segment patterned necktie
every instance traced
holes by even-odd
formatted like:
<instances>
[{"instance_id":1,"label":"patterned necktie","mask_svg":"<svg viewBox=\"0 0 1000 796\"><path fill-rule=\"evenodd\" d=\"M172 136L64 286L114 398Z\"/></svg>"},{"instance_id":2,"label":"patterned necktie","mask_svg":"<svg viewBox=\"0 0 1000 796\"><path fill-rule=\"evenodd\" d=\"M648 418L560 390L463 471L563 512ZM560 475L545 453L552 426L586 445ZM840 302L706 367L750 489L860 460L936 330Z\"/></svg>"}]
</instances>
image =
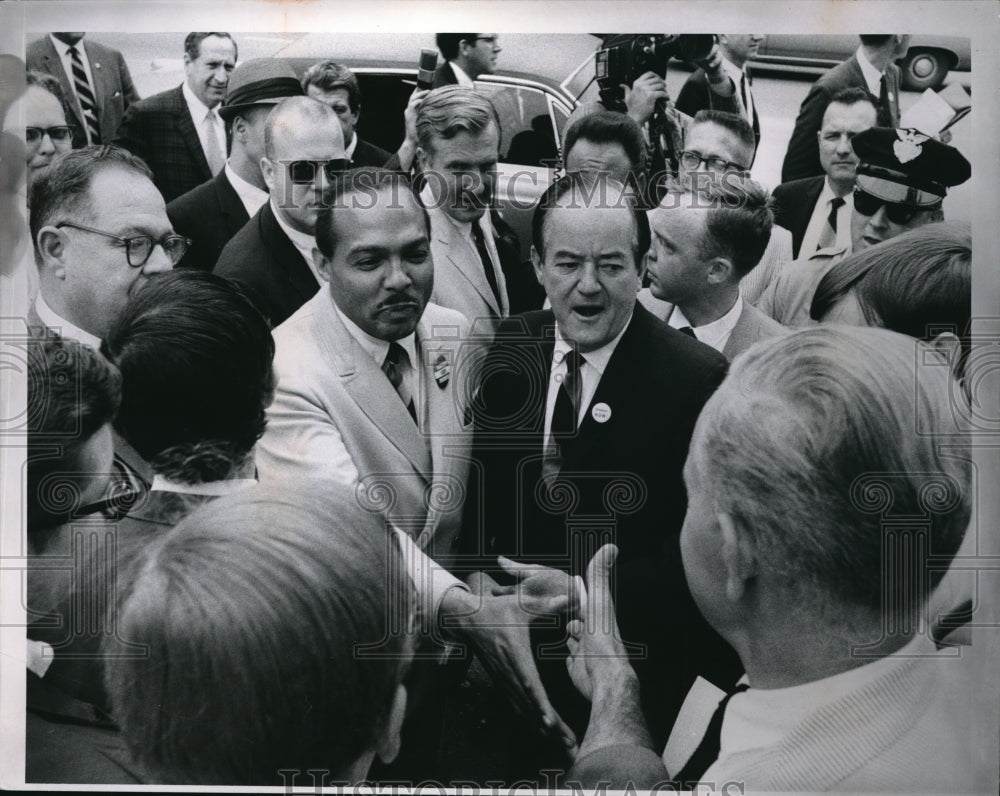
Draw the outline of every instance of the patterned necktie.
<instances>
[{"instance_id":1,"label":"patterned necktie","mask_svg":"<svg viewBox=\"0 0 1000 796\"><path fill-rule=\"evenodd\" d=\"M878 101L877 125L881 127L893 127L891 107L885 73L880 77L880 89Z\"/></svg>"},{"instance_id":2,"label":"patterned necktie","mask_svg":"<svg viewBox=\"0 0 1000 796\"><path fill-rule=\"evenodd\" d=\"M206 135L206 140L205 155L212 175L215 176L223 167L225 163L225 157L222 151L219 141L216 127L218 120L214 110L209 110L204 121L204 128Z\"/></svg>"},{"instance_id":3,"label":"patterned necktie","mask_svg":"<svg viewBox=\"0 0 1000 796\"><path fill-rule=\"evenodd\" d=\"M398 342L391 342L383 364L382 369L406 407L413 421L417 423L415 405L404 378L404 371L409 358L404 348Z\"/></svg>"},{"instance_id":4,"label":"patterned necktie","mask_svg":"<svg viewBox=\"0 0 1000 796\"><path fill-rule=\"evenodd\" d=\"M840 197L833 197L830 201L830 211L817 245L817 249L823 249L832 247L836 245L837 233L837 221L839 208L845 204L845 200Z\"/></svg>"},{"instance_id":5,"label":"patterned necktie","mask_svg":"<svg viewBox=\"0 0 1000 796\"><path fill-rule=\"evenodd\" d=\"M472 232L477 250L487 279L497 304L498 308L502 309L498 284L492 260L485 242L484 234L478 221L471 222Z\"/></svg>"},{"instance_id":6,"label":"patterned necktie","mask_svg":"<svg viewBox=\"0 0 1000 796\"><path fill-rule=\"evenodd\" d=\"M99 123L97 118L95 97L85 71L79 51L74 45L67 50L71 58L74 86L83 113L88 141L91 144L101 144Z\"/></svg>"},{"instance_id":7,"label":"patterned necktie","mask_svg":"<svg viewBox=\"0 0 1000 796\"><path fill-rule=\"evenodd\" d=\"M747 690L749 686L745 684L740 684L722 699L711 718L701 742L686 763L673 779L681 783L685 790L695 790L696 785L707 770L718 758L721 746L721 729L726 708L732 697Z\"/></svg>"}]
</instances>

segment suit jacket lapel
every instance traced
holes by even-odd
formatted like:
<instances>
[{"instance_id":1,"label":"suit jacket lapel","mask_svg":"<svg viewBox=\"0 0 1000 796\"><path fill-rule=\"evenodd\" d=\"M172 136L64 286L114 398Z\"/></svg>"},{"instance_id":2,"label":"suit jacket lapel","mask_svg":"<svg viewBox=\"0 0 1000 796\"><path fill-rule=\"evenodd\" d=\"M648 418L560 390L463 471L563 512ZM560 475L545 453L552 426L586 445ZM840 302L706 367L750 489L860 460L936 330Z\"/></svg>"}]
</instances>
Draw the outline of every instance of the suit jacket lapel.
<instances>
[{"instance_id":1,"label":"suit jacket lapel","mask_svg":"<svg viewBox=\"0 0 1000 796\"><path fill-rule=\"evenodd\" d=\"M186 145L200 168L208 180L212 175L195 126L195 122L192 118L183 95L182 87L178 86L174 93L175 106L178 122L178 130Z\"/></svg>"},{"instance_id":2,"label":"suit jacket lapel","mask_svg":"<svg viewBox=\"0 0 1000 796\"><path fill-rule=\"evenodd\" d=\"M226 228L234 235L249 221L249 217L241 200L226 175L225 168L215 178L213 186L222 214L226 219Z\"/></svg>"},{"instance_id":3,"label":"suit jacket lapel","mask_svg":"<svg viewBox=\"0 0 1000 796\"><path fill-rule=\"evenodd\" d=\"M101 116L101 110L104 106L106 97L106 89L103 79L103 66L97 58L97 54L86 40L81 41L87 59L90 66L92 81L92 89L95 99L96 110L102 138L106 135Z\"/></svg>"},{"instance_id":4,"label":"suit jacket lapel","mask_svg":"<svg viewBox=\"0 0 1000 796\"><path fill-rule=\"evenodd\" d=\"M453 268L467 281L471 284L497 317L503 316L487 279L478 252L459 232L456 227L442 210L434 207L433 197L429 196L429 189L425 188L421 195L421 199L431 215L433 232L437 241L445 246L446 256ZM498 280L498 284L502 286L503 282Z\"/></svg>"},{"instance_id":5,"label":"suit jacket lapel","mask_svg":"<svg viewBox=\"0 0 1000 796\"><path fill-rule=\"evenodd\" d=\"M48 71L59 80L67 100L66 105L74 118L68 121L82 130L83 118L82 109L80 108L74 85L65 71L61 58L50 38L47 34L45 38L46 51L43 56L46 62Z\"/></svg>"},{"instance_id":6,"label":"suit jacket lapel","mask_svg":"<svg viewBox=\"0 0 1000 796\"><path fill-rule=\"evenodd\" d=\"M424 439L407 410L380 367L357 342L343 324L327 291L323 291L316 299L319 309L315 327L321 336L323 345L346 389L363 412L392 444L410 461L414 468L424 479L429 480L431 469L431 457Z\"/></svg>"}]
</instances>

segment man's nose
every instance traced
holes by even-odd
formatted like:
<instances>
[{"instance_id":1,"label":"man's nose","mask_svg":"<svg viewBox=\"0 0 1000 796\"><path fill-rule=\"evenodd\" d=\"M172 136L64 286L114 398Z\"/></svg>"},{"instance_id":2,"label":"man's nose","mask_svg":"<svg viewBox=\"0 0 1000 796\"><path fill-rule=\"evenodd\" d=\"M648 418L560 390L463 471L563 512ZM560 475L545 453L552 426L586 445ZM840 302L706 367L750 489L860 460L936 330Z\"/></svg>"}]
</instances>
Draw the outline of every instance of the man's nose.
<instances>
[{"instance_id":1,"label":"man's nose","mask_svg":"<svg viewBox=\"0 0 1000 796\"><path fill-rule=\"evenodd\" d=\"M868 223L874 228L879 229L886 228L888 225L888 220L885 206L883 205L877 210L875 214L871 216Z\"/></svg>"},{"instance_id":2,"label":"man's nose","mask_svg":"<svg viewBox=\"0 0 1000 796\"><path fill-rule=\"evenodd\" d=\"M398 257L393 257L390 263L388 272L384 280L384 284L386 288L394 291L402 291L409 287L412 283L409 271L406 264L402 258Z\"/></svg>"},{"instance_id":3,"label":"man's nose","mask_svg":"<svg viewBox=\"0 0 1000 796\"><path fill-rule=\"evenodd\" d=\"M53 154L55 151L55 147L50 135L46 130L42 135L38 145L37 152L41 154Z\"/></svg>"},{"instance_id":4,"label":"man's nose","mask_svg":"<svg viewBox=\"0 0 1000 796\"><path fill-rule=\"evenodd\" d=\"M577 285L577 289L581 294L588 295L592 295L601 291L602 286L597 276L597 271L594 265L589 263L584 265Z\"/></svg>"},{"instance_id":5,"label":"man's nose","mask_svg":"<svg viewBox=\"0 0 1000 796\"><path fill-rule=\"evenodd\" d=\"M148 259L142 268L143 273L148 274L161 272L173 269L173 263L162 245L158 243L154 247Z\"/></svg>"}]
</instances>

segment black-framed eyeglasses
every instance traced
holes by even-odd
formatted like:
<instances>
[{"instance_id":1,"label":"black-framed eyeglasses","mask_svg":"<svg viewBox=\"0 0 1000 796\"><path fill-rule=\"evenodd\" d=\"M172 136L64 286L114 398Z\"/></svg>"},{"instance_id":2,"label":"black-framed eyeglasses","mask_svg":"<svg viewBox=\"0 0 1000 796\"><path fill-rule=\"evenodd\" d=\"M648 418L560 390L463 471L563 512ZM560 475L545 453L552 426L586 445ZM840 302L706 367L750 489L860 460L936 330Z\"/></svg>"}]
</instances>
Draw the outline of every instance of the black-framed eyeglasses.
<instances>
[{"instance_id":1,"label":"black-framed eyeglasses","mask_svg":"<svg viewBox=\"0 0 1000 796\"><path fill-rule=\"evenodd\" d=\"M192 241L186 237L174 234L167 235L158 240L146 235L123 237L71 222L61 222L53 226L57 228L69 227L110 238L124 245L129 266L135 268L143 267L148 261L154 249L157 245L161 246L173 265L177 264L191 245Z\"/></svg>"},{"instance_id":2,"label":"black-framed eyeglasses","mask_svg":"<svg viewBox=\"0 0 1000 796\"><path fill-rule=\"evenodd\" d=\"M315 182L319 170L323 171L329 180L335 179L341 174L348 169L349 163L347 159L316 160L298 160L287 163L289 179L296 184L311 184Z\"/></svg>"},{"instance_id":3,"label":"black-framed eyeglasses","mask_svg":"<svg viewBox=\"0 0 1000 796\"><path fill-rule=\"evenodd\" d=\"M933 207L916 207L912 205L890 202L865 191L855 186L854 193L854 208L861 214L869 217L875 215L881 207L885 207L887 220L895 224L908 224L920 211L936 209Z\"/></svg>"},{"instance_id":4,"label":"black-framed eyeglasses","mask_svg":"<svg viewBox=\"0 0 1000 796\"><path fill-rule=\"evenodd\" d=\"M28 145L36 145L40 144L45 135L48 135L52 142L70 142L77 126L68 124L44 128L31 126L25 128L25 140Z\"/></svg>"},{"instance_id":5,"label":"black-framed eyeglasses","mask_svg":"<svg viewBox=\"0 0 1000 796\"><path fill-rule=\"evenodd\" d=\"M711 171L719 172L734 171L748 171L748 167L717 157L703 157L700 153L690 150L686 150L681 152L679 157L680 163L686 170L691 171L697 170L702 163L706 164Z\"/></svg>"}]
</instances>

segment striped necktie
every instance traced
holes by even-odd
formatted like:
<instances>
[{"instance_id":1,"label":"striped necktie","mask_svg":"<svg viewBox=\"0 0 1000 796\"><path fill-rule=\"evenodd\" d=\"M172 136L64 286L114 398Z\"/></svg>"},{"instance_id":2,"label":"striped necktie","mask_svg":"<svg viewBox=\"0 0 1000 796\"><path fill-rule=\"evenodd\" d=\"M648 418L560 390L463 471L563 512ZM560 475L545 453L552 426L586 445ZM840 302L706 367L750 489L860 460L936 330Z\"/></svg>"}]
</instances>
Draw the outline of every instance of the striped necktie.
<instances>
[{"instance_id":1,"label":"striped necktie","mask_svg":"<svg viewBox=\"0 0 1000 796\"><path fill-rule=\"evenodd\" d=\"M383 363L382 368L393 387L406 407L412 419L417 423L417 419L414 401L404 380L404 370L409 360L406 350L397 342L391 342Z\"/></svg>"},{"instance_id":2,"label":"striped necktie","mask_svg":"<svg viewBox=\"0 0 1000 796\"><path fill-rule=\"evenodd\" d=\"M101 140L99 124L97 116L95 97L82 62L80 54L76 47L72 46L67 50L71 58L74 86L83 113L88 141L91 144L100 144Z\"/></svg>"}]
</instances>

